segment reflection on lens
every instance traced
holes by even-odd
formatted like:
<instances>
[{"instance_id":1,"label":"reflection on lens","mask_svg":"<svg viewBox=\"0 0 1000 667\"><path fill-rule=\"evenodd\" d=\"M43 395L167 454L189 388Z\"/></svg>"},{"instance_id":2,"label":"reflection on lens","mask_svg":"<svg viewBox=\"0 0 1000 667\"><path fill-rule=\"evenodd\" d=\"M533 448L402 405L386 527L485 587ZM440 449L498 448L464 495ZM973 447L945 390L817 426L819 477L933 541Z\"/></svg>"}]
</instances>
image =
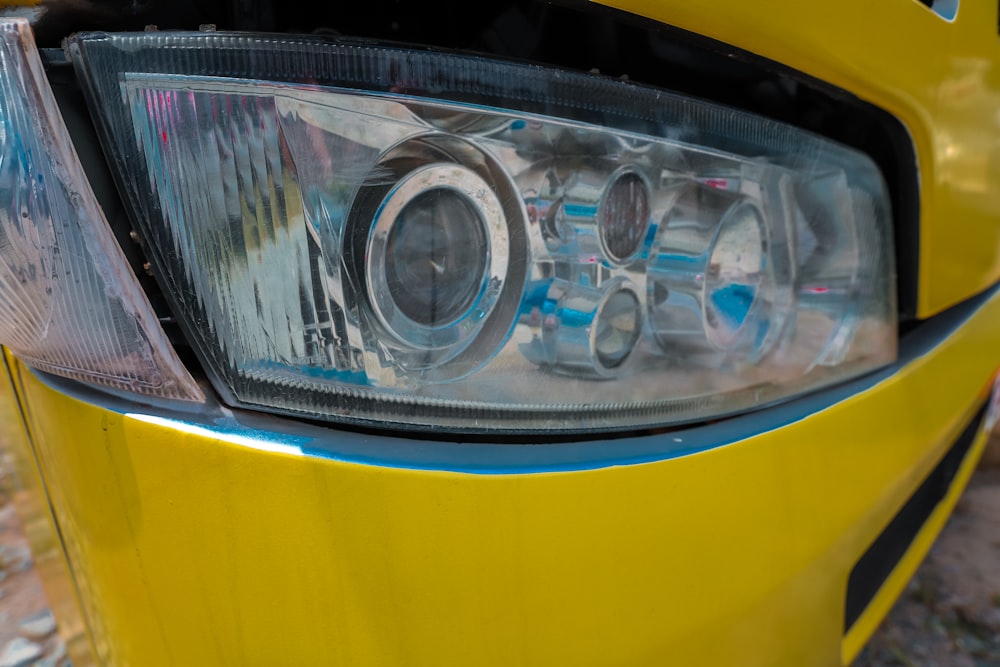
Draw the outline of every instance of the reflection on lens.
<instances>
[{"instance_id":1,"label":"reflection on lens","mask_svg":"<svg viewBox=\"0 0 1000 667\"><path fill-rule=\"evenodd\" d=\"M756 206L745 203L733 208L722 222L710 255L705 284L705 309L706 325L713 340L721 347L729 347L740 334L756 301L764 276L766 250L762 219Z\"/></svg>"},{"instance_id":2,"label":"reflection on lens","mask_svg":"<svg viewBox=\"0 0 1000 667\"><path fill-rule=\"evenodd\" d=\"M615 292L607 299L595 323L594 344L596 358L603 367L608 369L616 367L622 363L634 347L640 332L640 320L639 303L635 294L629 290L621 290Z\"/></svg>"},{"instance_id":3,"label":"reflection on lens","mask_svg":"<svg viewBox=\"0 0 1000 667\"><path fill-rule=\"evenodd\" d=\"M392 299L403 315L424 326L438 326L450 323L464 314L472 305L481 288L487 259L487 246L482 219L477 210L464 194L449 188L436 188L416 195L399 212L386 240L385 268L387 285Z\"/></svg>"},{"instance_id":4,"label":"reflection on lens","mask_svg":"<svg viewBox=\"0 0 1000 667\"><path fill-rule=\"evenodd\" d=\"M366 301L360 314L370 321L394 366L410 370L419 369L424 378L452 379L483 363L495 351L498 338L510 332L506 324L497 334L490 322L516 316L523 281L511 281L510 263L524 257L518 209L505 206L498 192L508 201L514 201L497 172L483 166L481 173L464 165L451 162L420 163L434 147L429 137L394 148L368 181L376 184L359 190L352 205L352 263L348 265L353 280L365 286ZM451 147L460 152L465 146L460 142Z\"/></svg>"},{"instance_id":5,"label":"reflection on lens","mask_svg":"<svg viewBox=\"0 0 1000 667\"><path fill-rule=\"evenodd\" d=\"M641 247L647 230L650 214L650 201L648 188L644 180L634 171L627 171L620 174L607 189L601 204L599 216L600 235L606 251L610 259L616 262L624 262L633 256Z\"/></svg>"},{"instance_id":6,"label":"reflection on lens","mask_svg":"<svg viewBox=\"0 0 1000 667\"><path fill-rule=\"evenodd\" d=\"M719 352L741 355L743 359L758 359L769 351L782 324L782 316L774 306L779 289L774 280L773 262L781 258L769 253L767 230L762 212L753 200L739 193L724 191L701 184L682 183L677 186L676 194L660 226L655 249L655 259L650 267L647 291L648 320L652 334L665 353L683 355Z\"/></svg>"},{"instance_id":7,"label":"reflection on lens","mask_svg":"<svg viewBox=\"0 0 1000 667\"><path fill-rule=\"evenodd\" d=\"M625 279L616 278L599 287L593 287L558 279L537 284L529 290L531 306L540 316L532 322L530 315L526 321L537 327L536 334L531 341L520 346L521 352L532 362L561 374L583 377L606 378L616 377L639 340L642 328L642 310L633 285Z\"/></svg>"}]
</instances>

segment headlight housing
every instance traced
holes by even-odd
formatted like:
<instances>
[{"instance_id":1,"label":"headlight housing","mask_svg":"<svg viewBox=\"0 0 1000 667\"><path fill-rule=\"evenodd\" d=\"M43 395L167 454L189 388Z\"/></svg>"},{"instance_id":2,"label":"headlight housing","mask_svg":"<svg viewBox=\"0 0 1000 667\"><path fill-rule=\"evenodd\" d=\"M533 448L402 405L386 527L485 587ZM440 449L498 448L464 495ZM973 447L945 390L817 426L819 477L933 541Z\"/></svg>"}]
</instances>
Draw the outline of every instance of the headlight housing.
<instances>
[{"instance_id":1,"label":"headlight housing","mask_svg":"<svg viewBox=\"0 0 1000 667\"><path fill-rule=\"evenodd\" d=\"M328 419L469 431L587 431L660 426L736 412L830 384L889 363L896 355L893 257L886 191L876 167L864 155L779 123L620 81L475 57L356 42L215 33L87 34L71 37L69 47L164 291L217 389L234 404Z\"/></svg>"}]
</instances>

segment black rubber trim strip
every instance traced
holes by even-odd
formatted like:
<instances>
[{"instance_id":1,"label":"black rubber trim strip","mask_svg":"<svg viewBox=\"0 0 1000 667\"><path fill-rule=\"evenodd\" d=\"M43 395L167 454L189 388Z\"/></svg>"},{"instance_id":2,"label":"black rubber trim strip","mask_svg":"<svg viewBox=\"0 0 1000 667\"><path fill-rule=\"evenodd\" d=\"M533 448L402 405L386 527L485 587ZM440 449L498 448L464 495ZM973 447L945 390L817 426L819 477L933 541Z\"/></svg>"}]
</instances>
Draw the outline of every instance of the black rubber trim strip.
<instances>
[{"instance_id":1,"label":"black rubber trim strip","mask_svg":"<svg viewBox=\"0 0 1000 667\"><path fill-rule=\"evenodd\" d=\"M711 450L754 437L800 422L833 405L863 395L919 359L930 354L1000 296L1000 285L923 322L903 338L897 363L845 383L810 393L780 404L723 419L654 432L645 431L554 436L546 433L518 435L435 433L393 431L384 427L356 427L290 418L221 406L205 383L207 402L200 406L107 390L37 371L31 372L50 388L76 400L121 414L153 415L211 431L224 438L236 435L261 441L289 444L301 448L302 455L382 467L443 471L467 474L527 474L587 470L662 461Z\"/></svg>"},{"instance_id":2,"label":"black rubber trim strip","mask_svg":"<svg viewBox=\"0 0 1000 667\"><path fill-rule=\"evenodd\" d=\"M939 463L877 538L856 563L849 576L846 595L844 634L848 632L864 611L907 551L929 517L947 493L961 465L969 451L983 422L987 404L984 403Z\"/></svg>"}]
</instances>

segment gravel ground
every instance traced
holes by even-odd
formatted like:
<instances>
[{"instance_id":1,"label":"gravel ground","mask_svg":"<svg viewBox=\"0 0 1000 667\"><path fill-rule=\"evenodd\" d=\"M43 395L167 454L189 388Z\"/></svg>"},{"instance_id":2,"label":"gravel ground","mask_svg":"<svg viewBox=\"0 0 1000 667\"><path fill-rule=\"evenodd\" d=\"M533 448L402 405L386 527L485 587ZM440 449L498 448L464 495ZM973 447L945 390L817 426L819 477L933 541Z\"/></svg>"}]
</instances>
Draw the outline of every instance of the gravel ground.
<instances>
[{"instance_id":1,"label":"gravel ground","mask_svg":"<svg viewBox=\"0 0 1000 667\"><path fill-rule=\"evenodd\" d=\"M905 592L853 667L1000 667L1000 467L984 465L975 475L940 537ZM994 452L1000 453L1000 444L994 442Z\"/></svg>"},{"instance_id":2,"label":"gravel ground","mask_svg":"<svg viewBox=\"0 0 1000 667\"><path fill-rule=\"evenodd\" d=\"M14 509L13 499L14 489L11 472L13 468L11 460L0 452L0 667L68 667L65 645L56 633L56 627L30 553L22 526Z\"/></svg>"},{"instance_id":3,"label":"gravel ground","mask_svg":"<svg viewBox=\"0 0 1000 667\"><path fill-rule=\"evenodd\" d=\"M932 551L889 616L852 667L1000 667L1000 438L996 436L991 448ZM13 508L12 462L0 452L0 667L69 667L64 645L54 631L45 595L34 569L20 522Z\"/></svg>"}]
</instances>

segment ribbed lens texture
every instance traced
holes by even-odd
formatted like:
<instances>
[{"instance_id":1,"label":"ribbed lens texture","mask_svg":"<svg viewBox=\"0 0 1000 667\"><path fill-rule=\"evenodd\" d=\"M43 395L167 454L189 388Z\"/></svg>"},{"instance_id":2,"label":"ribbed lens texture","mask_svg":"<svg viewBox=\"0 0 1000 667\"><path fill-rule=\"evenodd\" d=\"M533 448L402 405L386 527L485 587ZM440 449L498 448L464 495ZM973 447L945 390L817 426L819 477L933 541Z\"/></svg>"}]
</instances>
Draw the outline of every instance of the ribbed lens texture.
<instances>
[{"instance_id":1,"label":"ribbed lens texture","mask_svg":"<svg viewBox=\"0 0 1000 667\"><path fill-rule=\"evenodd\" d=\"M227 364L235 367L280 365L303 366L328 364L335 347L330 315L316 286L323 277L312 272L320 252L317 228L323 221L306 219L297 174L272 99L171 91L142 91L137 99L139 137L147 154L159 166L148 172L153 190L166 194L160 198L166 219L199 223L170 226L172 251L186 258L186 266L200 314L198 327L208 335L223 331ZM322 194L317 192L317 211L322 211ZM154 123L146 122L146 110L153 114Z\"/></svg>"},{"instance_id":2,"label":"ribbed lens texture","mask_svg":"<svg viewBox=\"0 0 1000 667\"><path fill-rule=\"evenodd\" d=\"M830 384L887 363L895 357L894 289L887 199L879 175L867 158L807 134L745 115L607 80L439 54L308 40L289 42L221 35L152 35L71 39L71 51L95 100L120 173L139 176L123 184L177 314L221 394L234 404L332 419L475 431L624 429L707 418L750 408ZM296 85L296 67L309 68L319 79ZM427 84L436 98L408 94ZM549 115L534 113L547 94ZM521 110L490 108L498 99Z\"/></svg>"},{"instance_id":3,"label":"ribbed lens texture","mask_svg":"<svg viewBox=\"0 0 1000 667\"><path fill-rule=\"evenodd\" d=\"M0 200L4 205L0 227L0 257L3 261L0 273L0 330L6 344L24 348L44 337L52 315L51 276L56 274L52 252L54 241L48 200L36 186L37 180L29 175L39 173L31 133L23 136L18 129L31 126L24 92L12 78L4 75L0 81ZM0 44L0 68L5 72L15 70L20 60L15 45L5 38Z\"/></svg>"},{"instance_id":4,"label":"ribbed lens texture","mask_svg":"<svg viewBox=\"0 0 1000 667\"><path fill-rule=\"evenodd\" d=\"M159 397L200 400L203 395L177 359L108 228L90 190L45 79L27 24L21 21L0 21L0 341L36 368L64 376Z\"/></svg>"}]
</instances>

